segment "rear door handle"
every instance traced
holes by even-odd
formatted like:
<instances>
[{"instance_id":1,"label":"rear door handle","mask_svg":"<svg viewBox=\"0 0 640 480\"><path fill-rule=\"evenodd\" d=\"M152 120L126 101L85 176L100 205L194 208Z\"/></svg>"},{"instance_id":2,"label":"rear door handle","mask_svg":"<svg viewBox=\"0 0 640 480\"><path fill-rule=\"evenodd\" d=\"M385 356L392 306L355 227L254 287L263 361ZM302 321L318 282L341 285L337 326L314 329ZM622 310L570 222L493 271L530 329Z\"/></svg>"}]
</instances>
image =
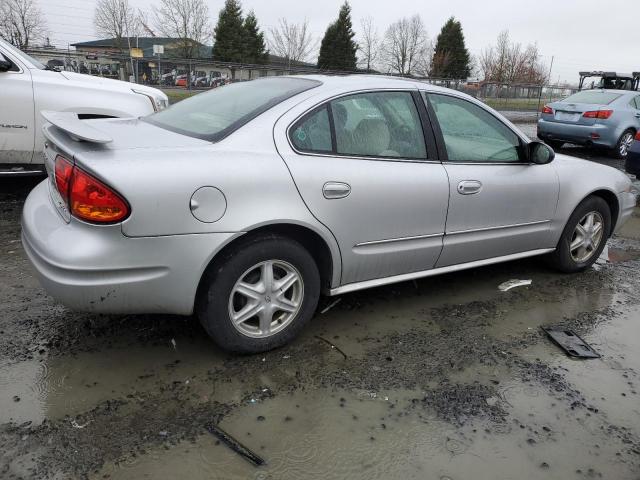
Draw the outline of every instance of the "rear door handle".
<instances>
[{"instance_id":1,"label":"rear door handle","mask_svg":"<svg viewBox=\"0 0 640 480\"><path fill-rule=\"evenodd\" d=\"M323 196L327 199L338 199L343 198L349 195L351 191L351 187L349 184L342 182L326 182L323 186Z\"/></svg>"},{"instance_id":2,"label":"rear door handle","mask_svg":"<svg viewBox=\"0 0 640 480\"><path fill-rule=\"evenodd\" d=\"M468 195L475 194L480 192L482 188L482 182L475 180L464 180L459 183L457 187L458 193L462 195Z\"/></svg>"}]
</instances>

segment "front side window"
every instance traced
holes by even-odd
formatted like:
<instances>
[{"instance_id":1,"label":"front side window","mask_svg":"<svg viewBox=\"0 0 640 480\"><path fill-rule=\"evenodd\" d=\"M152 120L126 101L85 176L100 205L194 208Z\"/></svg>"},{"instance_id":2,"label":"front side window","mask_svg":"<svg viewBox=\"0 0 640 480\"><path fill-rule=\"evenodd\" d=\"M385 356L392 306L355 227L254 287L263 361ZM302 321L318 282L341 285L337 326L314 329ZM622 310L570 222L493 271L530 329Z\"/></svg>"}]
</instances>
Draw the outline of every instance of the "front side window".
<instances>
[{"instance_id":1,"label":"front side window","mask_svg":"<svg viewBox=\"0 0 640 480\"><path fill-rule=\"evenodd\" d=\"M520 139L515 133L491 114L482 108L466 100L446 95L434 94L427 94L441 129L449 161L478 162L522 162L521 154L522 150Z\"/></svg>"},{"instance_id":2,"label":"front side window","mask_svg":"<svg viewBox=\"0 0 640 480\"><path fill-rule=\"evenodd\" d=\"M427 159L423 131L418 112L410 92L373 92L351 95L331 101L330 105L335 131L336 153L340 155L413 159Z\"/></svg>"},{"instance_id":3,"label":"front side window","mask_svg":"<svg viewBox=\"0 0 640 480\"><path fill-rule=\"evenodd\" d=\"M205 93L199 94L182 101L160 112L144 118L143 120L163 128L186 135L211 141L219 141L252 119L285 100L321 84L319 81L300 78L282 77L260 79L247 82L240 82L217 88Z\"/></svg>"}]
</instances>

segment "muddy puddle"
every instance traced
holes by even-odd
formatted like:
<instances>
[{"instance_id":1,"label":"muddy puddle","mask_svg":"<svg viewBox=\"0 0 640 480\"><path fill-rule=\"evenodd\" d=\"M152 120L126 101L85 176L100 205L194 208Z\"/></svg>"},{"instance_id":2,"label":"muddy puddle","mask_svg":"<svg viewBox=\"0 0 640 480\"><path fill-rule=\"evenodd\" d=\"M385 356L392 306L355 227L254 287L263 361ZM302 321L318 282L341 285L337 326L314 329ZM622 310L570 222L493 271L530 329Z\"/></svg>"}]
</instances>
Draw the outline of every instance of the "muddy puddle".
<instances>
[{"instance_id":1,"label":"muddy puddle","mask_svg":"<svg viewBox=\"0 0 640 480\"><path fill-rule=\"evenodd\" d=\"M217 351L194 320L159 316L99 317L69 312L44 295L31 276L19 244L0 252L0 295L4 301L0 341L0 478L229 479L488 479L636 479L640 474L640 254L640 227L612 239L597 266L579 275L558 275L534 259L396 285L325 300L326 313L318 313L301 337L286 347L263 355L239 357ZM556 324L580 334L602 357L594 360L573 360L547 338L539 327ZM257 468L212 436L204 427L212 421L267 461ZM7 245L18 233L17 215L9 217L0 237ZM502 292L497 286L511 279L531 279L531 284Z\"/></svg>"}]
</instances>

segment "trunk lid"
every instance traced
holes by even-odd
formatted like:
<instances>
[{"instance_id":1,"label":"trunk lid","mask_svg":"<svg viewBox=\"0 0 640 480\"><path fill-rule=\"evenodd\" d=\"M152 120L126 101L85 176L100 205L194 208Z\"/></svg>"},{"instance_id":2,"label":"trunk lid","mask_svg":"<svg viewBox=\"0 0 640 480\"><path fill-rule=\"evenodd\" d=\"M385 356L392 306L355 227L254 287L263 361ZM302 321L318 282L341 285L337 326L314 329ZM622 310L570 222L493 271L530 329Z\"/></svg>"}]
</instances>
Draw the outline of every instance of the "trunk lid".
<instances>
[{"instance_id":1,"label":"trunk lid","mask_svg":"<svg viewBox=\"0 0 640 480\"><path fill-rule=\"evenodd\" d=\"M584 113L588 111L593 111L606 110L611 109L606 105L599 104L581 103L555 102L548 105L554 110L553 115L548 114L545 120L560 123L589 126L596 124L596 118L584 118Z\"/></svg>"},{"instance_id":2,"label":"trunk lid","mask_svg":"<svg viewBox=\"0 0 640 480\"><path fill-rule=\"evenodd\" d=\"M45 137L44 162L50 185L51 199L65 221L70 222L70 214L65 203L58 191L55 178L55 158L60 155L97 178L111 184L109 170L115 168L125 172L135 170L134 163L152 158L174 158L179 155L169 153L190 150L196 150L211 146L210 142L174 133L138 119L105 119L79 120L75 114L68 112L43 112L43 116L48 123L43 127Z\"/></svg>"}]
</instances>

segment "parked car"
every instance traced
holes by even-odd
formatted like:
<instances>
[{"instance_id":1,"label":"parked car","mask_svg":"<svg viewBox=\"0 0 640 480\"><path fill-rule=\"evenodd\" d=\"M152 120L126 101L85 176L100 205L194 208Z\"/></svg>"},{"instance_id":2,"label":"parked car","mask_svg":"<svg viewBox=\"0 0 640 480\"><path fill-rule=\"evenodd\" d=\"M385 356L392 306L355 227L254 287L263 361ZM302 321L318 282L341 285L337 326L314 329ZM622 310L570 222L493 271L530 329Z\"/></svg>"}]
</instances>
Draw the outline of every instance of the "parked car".
<instances>
[{"instance_id":1,"label":"parked car","mask_svg":"<svg viewBox=\"0 0 640 480\"><path fill-rule=\"evenodd\" d=\"M187 74L183 74L176 76L175 82L175 86L187 87Z\"/></svg>"},{"instance_id":2,"label":"parked car","mask_svg":"<svg viewBox=\"0 0 640 480\"><path fill-rule=\"evenodd\" d=\"M0 146L0 175L12 175L42 172L44 160L41 154L43 143L41 110L53 110L74 112L82 119L103 117L133 117L144 116L168 106L168 97L159 90L139 85L64 71L57 71L40 63L4 41L0 40Z\"/></svg>"},{"instance_id":3,"label":"parked car","mask_svg":"<svg viewBox=\"0 0 640 480\"><path fill-rule=\"evenodd\" d=\"M640 130L640 92L617 90L585 90L576 93L562 100L544 106L537 126L537 136L556 149L566 143L609 148L614 156L624 159L627 155L635 134Z\"/></svg>"},{"instance_id":4,"label":"parked car","mask_svg":"<svg viewBox=\"0 0 640 480\"><path fill-rule=\"evenodd\" d=\"M628 219L636 203L628 176L611 167L554 153L547 145L530 139L499 114L466 94L407 79L359 75L275 77L236 83L194 96L143 119L78 120L65 114L47 112L45 129L48 179L33 189L24 205L22 223L24 248L47 292L74 310L110 313L149 313L196 314L209 334L223 348L239 352L261 352L290 341L313 316L321 292L330 295L543 254L562 272L579 272L596 261L610 235Z\"/></svg>"},{"instance_id":5,"label":"parked car","mask_svg":"<svg viewBox=\"0 0 640 480\"><path fill-rule=\"evenodd\" d=\"M625 164L625 168L626 172L640 178L640 131L636 133L634 141L629 149Z\"/></svg>"}]
</instances>

